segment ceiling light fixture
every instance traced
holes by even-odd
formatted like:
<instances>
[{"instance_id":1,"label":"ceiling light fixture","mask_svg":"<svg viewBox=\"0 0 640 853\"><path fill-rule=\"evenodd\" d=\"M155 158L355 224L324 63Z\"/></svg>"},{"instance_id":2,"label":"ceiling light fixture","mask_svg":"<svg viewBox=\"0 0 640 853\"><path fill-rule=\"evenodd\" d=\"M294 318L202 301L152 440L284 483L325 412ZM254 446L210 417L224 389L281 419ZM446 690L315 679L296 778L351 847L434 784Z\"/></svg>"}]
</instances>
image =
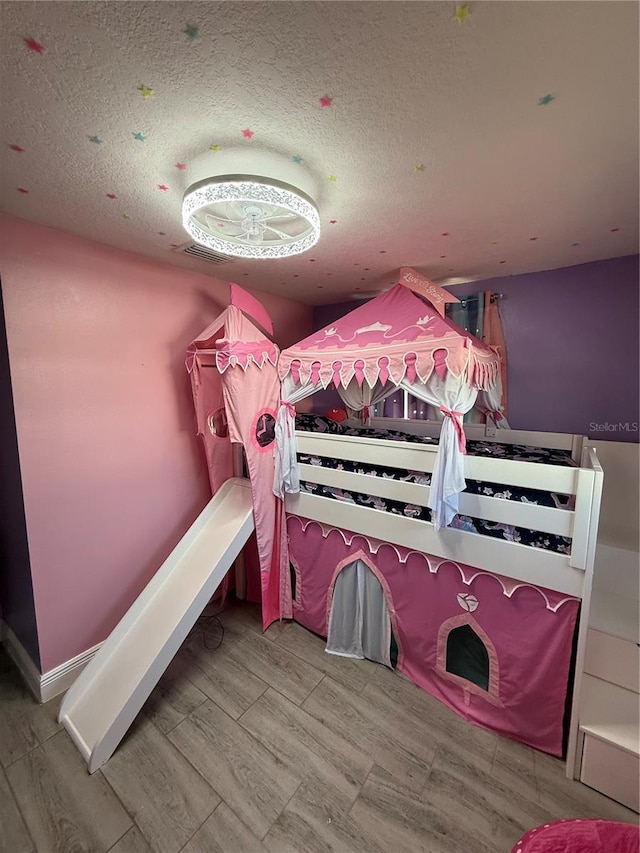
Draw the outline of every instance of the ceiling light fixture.
<instances>
[{"instance_id":1,"label":"ceiling light fixture","mask_svg":"<svg viewBox=\"0 0 640 853\"><path fill-rule=\"evenodd\" d=\"M224 175L205 179L189 187L184 196L182 206L183 227L196 242L228 255L247 258L282 258L302 253L316 244L320 235L320 221L317 207L311 198L294 186L272 179L248 175Z\"/></svg>"}]
</instances>

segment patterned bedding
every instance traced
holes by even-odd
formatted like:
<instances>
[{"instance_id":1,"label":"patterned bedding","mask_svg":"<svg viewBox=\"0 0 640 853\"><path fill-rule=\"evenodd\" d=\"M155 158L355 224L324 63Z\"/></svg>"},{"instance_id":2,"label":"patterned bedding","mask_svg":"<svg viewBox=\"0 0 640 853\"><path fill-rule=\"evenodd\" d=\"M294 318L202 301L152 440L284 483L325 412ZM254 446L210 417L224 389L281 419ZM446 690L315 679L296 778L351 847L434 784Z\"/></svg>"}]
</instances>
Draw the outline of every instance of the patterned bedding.
<instances>
[{"instance_id":1,"label":"patterned bedding","mask_svg":"<svg viewBox=\"0 0 640 853\"><path fill-rule=\"evenodd\" d=\"M469 531L564 554L570 553L571 542L569 538L457 514L451 524L452 528ZM425 507L307 482L301 482L301 490L310 493L426 521L430 521L431 511ZM467 453L471 455L559 465L575 466L569 451L474 441L467 441ZM573 509L573 497L540 490L512 487L487 482L467 480L467 493L482 495L544 506ZM358 429L343 426L319 415L299 414L296 418L296 429L314 432L322 432L437 445L438 439L411 435L397 431ZM298 462L413 483L430 485L430 474L394 468L299 454Z\"/></svg>"}]
</instances>

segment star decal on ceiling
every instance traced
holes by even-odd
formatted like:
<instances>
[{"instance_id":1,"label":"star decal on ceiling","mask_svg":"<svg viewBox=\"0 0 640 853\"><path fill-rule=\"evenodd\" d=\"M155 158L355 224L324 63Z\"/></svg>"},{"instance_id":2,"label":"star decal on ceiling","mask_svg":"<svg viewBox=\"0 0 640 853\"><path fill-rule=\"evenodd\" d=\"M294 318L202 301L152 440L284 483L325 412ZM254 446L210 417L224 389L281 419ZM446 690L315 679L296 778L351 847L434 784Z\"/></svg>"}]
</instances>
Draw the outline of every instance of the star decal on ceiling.
<instances>
[{"instance_id":1,"label":"star decal on ceiling","mask_svg":"<svg viewBox=\"0 0 640 853\"><path fill-rule=\"evenodd\" d=\"M164 184L160 184L159 186L158 184L158 189L162 191L166 191L170 188L168 186Z\"/></svg>"},{"instance_id":2,"label":"star decal on ceiling","mask_svg":"<svg viewBox=\"0 0 640 853\"><path fill-rule=\"evenodd\" d=\"M244 138L251 139L254 135L254 131L248 128L242 130L242 134Z\"/></svg>"},{"instance_id":3,"label":"star decal on ceiling","mask_svg":"<svg viewBox=\"0 0 640 853\"><path fill-rule=\"evenodd\" d=\"M144 99L150 99L154 97L154 90L146 85L142 85L137 88Z\"/></svg>"},{"instance_id":4,"label":"star decal on ceiling","mask_svg":"<svg viewBox=\"0 0 640 853\"><path fill-rule=\"evenodd\" d=\"M140 132L132 132L134 139L141 142L145 142L147 138L147 136L146 136Z\"/></svg>"},{"instance_id":5,"label":"star decal on ceiling","mask_svg":"<svg viewBox=\"0 0 640 853\"><path fill-rule=\"evenodd\" d=\"M550 104L554 99L555 101L555 96L552 94L547 94L539 98L538 105L546 105Z\"/></svg>"},{"instance_id":6,"label":"star decal on ceiling","mask_svg":"<svg viewBox=\"0 0 640 853\"><path fill-rule=\"evenodd\" d=\"M112 200L117 198L117 195L113 193L107 193L106 196L107 198L112 199Z\"/></svg>"},{"instance_id":7,"label":"star decal on ceiling","mask_svg":"<svg viewBox=\"0 0 640 853\"><path fill-rule=\"evenodd\" d=\"M189 42L192 43L196 41L200 38L199 31L198 27L190 24L188 24L182 32L186 35Z\"/></svg>"},{"instance_id":8,"label":"star decal on ceiling","mask_svg":"<svg viewBox=\"0 0 640 853\"><path fill-rule=\"evenodd\" d=\"M331 182L335 182L337 181L337 177L334 175L329 175L328 177L328 181Z\"/></svg>"},{"instance_id":9,"label":"star decal on ceiling","mask_svg":"<svg viewBox=\"0 0 640 853\"><path fill-rule=\"evenodd\" d=\"M422 164L418 164L414 166L414 171L417 172L424 172L424 165Z\"/></svg>"},{"instance_id":10,"label":"star decal on ceiling","mask_svg":"<svg viewBox=\"0 0 640 853\"><path fill-rule=\"evenodd\" d=\"M123 213L122 216L122 218L126 220L130 220L131 218L130 214L126 213Z\"/></svg>"},{"instance_id":11,"label":"star decal on ceiling","mask_svg":"<svg viewBox=\"0 0 640 853\"><path fill-rule=\"evenodd\" d=\"M99 137L95 135L93 136L88 137L90 142L91 142L98 145L103 144L103 140Z\"/></svg>"},{"instance_id":12,"label":"star decal on ceiling","mask_svg":"<svg viewBox=\"0 0 640 853\"><path fill-rule=\"evenodd\" d=\"M303 160L302 156L299 155L295 155L291 158L294 163L300 164Z\"/></svg>"},{"instance_id":13,"label":"star decal on ceiling","mask_svg":"<svg viewBox=\"0 0 640 853\"><path fill-rule=\"evenodd\" d=\"M465 4L461 5L457 5L453 17L458 23L462 23L469 15L471 11L469 4Z\"/></svg>"},{"instance_id":14,"label":"star decal on ceiling","mask_svg":"<svg viewBox=\"0 0 640 853\"><path fill-rule=\"evenodd\" d=\"M324 108L331 107L332 105L333 98L327 95L325 95L319 98L319 102L320 106Z\"/></svg>"},{"instance_id":15,"label":"star decal on ceiling","mask_svg":"<svg viewBox=\"0 0 640 853\"><path fill-rule=\"evenodd\" d=\"M183 171L187 169L187 168L186 164L179 162L176 164L176 168L179 170Z\"/></svg>"},{"instance_id":16,"label":"star decal on ceiling","mask_svg":"<svg viewBox=\"0 0 640 853\"><path fill-rule=\"evenodd\" d=\"M32 51L40 54L44 53L46 49L43 45L33 38L29 37L30 38L23 38L23 40L28 49Z\"/></svg>"},{"instance_id":17,"label":"star decal on ceiling","mask_svg":"<svg viewBox=\"0 0 640 853\"><path fill-rule=\"evenodd\" d=\"M331 219L330 221L329 219L329 224L336 224L337 222L337 220L335 219Z\"/></svg>"},{"instance_id":18,"label":"star decal on ceiling","mask_svg":"<svg viewBox=\"0 0 640 853\"><path fill-rule=\"evenodd\" d=\"M29 190L25 188L21 187L18 187L17 190L22 194L28 194L29 192Z\"/></svg>"},{"instance_id":19,"label":"star decal on ceiling","mask_svg":"<svg viewBox=\"0 0 640 853\"><path fill-rule=\"evenodd\" d=\"M214 144L213 144L209 146L209 150L213 152L214 153L218 153L222 150L220 145Z\"/></svg>"},{"instance_id":20,"label":"star decal on ceiling","mask_svg":"<svg viewBox=\"0 0 640 853\"><path fill-rule=\"evenodd\" d=\"M10 151L11 150L18 153L23 153L25 149L18 145L12 144L10 146L9 144Z\"/></svg>"},{"instance_id":21,"label":"star decal on ceiling","mask_svg":"<svg viewBox=\"0 0 640 853\"><path fill-rule=\"evenodd\" d=\"M162 236L166 236L166 232L162 231L160 231L159 230L158 235Z\"/></svg>"}]
</instances>

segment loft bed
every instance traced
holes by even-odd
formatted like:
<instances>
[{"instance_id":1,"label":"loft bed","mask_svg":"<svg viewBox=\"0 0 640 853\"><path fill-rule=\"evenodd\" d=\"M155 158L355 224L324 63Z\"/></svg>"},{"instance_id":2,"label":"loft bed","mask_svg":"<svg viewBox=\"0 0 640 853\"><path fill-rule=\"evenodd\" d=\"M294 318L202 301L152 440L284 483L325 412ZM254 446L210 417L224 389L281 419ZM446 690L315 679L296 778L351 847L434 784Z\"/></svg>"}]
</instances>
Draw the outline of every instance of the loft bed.
<instances>
[{"instance_id":1,"label":"loft bed","mask_svg":"<svg viewBox=\"0 0 640 853\"><path fill-rule=\"evenodd\" d=\"M471 581L483 573L498 577L509 600L516 589L527 586L537 589L545 599L546 609L557 611L565 604L583 602L576 633L577 605L573 621L561 623L564 634L564 675L559 679L566 694L569 677L569 654L573 640L577 641L570 728L567 739L567 774L573 776L577 738L577 706L585 644L603 476L594 448L584 447L581 436L500 431L501 455L492 457L489 451L497 445L493 436L487 440L487 454L465 456L465 474L470 484L482 483L495 494L463 494L460 498L460 515L487 521L505 533L507 538L483 535L482 531L451 527L436 532L431 521L380 508L379 499L428 511L430 486L425 483L393 479L388 472L395 467L403 477L407 471L428 476L433 472L437 446L372 436L365 431L312 432L302 429L295 431L300 459L301 492L285 496L289 522L290 552L296 560L296 537L311 521L320 525L324 532L338 530L355 551L365 538L368 554L378 553L381 542L424 555L432 563L434 557L453 562L465 572L464 581L472 591ZM554 462L513 460L504 449L522 445L525 441L533 459L538 447L550 452ZM562 551L524 544L517 530L538 531L549 540L560 540L564 547ZM327 635L326 606L320 601L321 619L309 620L294 599L294 617L319 634ZM505 499L504 492L537 492L539 502ZM565 505L544 506L543 495L565 498ZM304 560L297 559L298 587L304 584ZM348 493L374 497L369 506L357 502ZM535 739L520 731L517 738L536 746ZM378 474L360 472L367 464L378 469ZM429 688L409 670L408 676L425 688ZM556 710L556 731L560 731L559 714ZM300 532L292 523L294 517L300 524ZM324 544L315 545L321 555ZM546 630L558 631L552 623ZM402 624L395 629L402 636ZM488 726L488 721L472 720ZM574 460L580 452L580 465Z\"/></svg>"},{"instance_id":2,"label":"loft bed","mask_svg":"<svg viewBox=\"0 0 640 853\"><path fill-rule=\"evenodd\" d=\"M279 439L276 479L286 499L294 618L329 639L327 651L332 651L332 622L341 571L347 569L375 575L386 604L388 626L400 671L471 721L558 756L567 754L567 776L574 776L578 709L603 475L595 451L579 436L509 430L500 410L499 362L476 341L453 325L434 322L423 293L406 293L401 284L280 355L283 404L278 415ZM367 409L399 386L443 408L443 423L368 418ZM293 403L333 382L352 412L360 411L364 426L358 427L303 416L294 421ZM484 674L462 676L454 664L453 634L471 629L480 648L466 654L484 660ZM408 308L414 306L432 335L423 351L417 336L399 341L397 327L408 328ZM366 333L381 334L403 351L399 374L394 375L395 354L365 342ZM477 401L492 414L486 425L462 425L462 416ZM455 376L455 350L460 344L467 367ZM452 376L471 390L461 406L465 391L450 392ZM402 304L400 322L394 326L392 308L398 299ZM348 345L359 334L357 349Z\"/></svg>"},{"instance_id":3,"label":"loft bed","mask_svg":"<svg viewBox=\"0 0 640 853\"><path fill-rule=\"evenodd\" d=\"M306 488L286 497L286 512L406 547L451 559L582 599L593 536L597 531L603 472L593 448L583 446L583 436L510 430L501 431L499 444L527 446L533 458L536 449L556 450L553 464L491 455L466 455L465 474L470 481L569 497L565 507L540 505L528 500L513 500L481 494L461 494L460 509L464 516L486 520L508 527L526 529L562 537L568 545L564 553L508 539L489 537L454 526L436 532L430 521L335 497L326 491L315 495L312 485L325 486L341 494L352 491L428 509L430 485L359 472L363 464L398 470L403 475L408 471L431 475L438 444L416 444L368 435L366 430L339 428L324 432L308 432L309 421L329 421L323 418L299 416L298 421L306 428L295 430L300 459L315 459L299 463L300 477ZM315 463L316 459L357 463L355 471ZM433 434L441 425L425 425L425 431ZM490 437L489 451L497 439ZM564 453L565 465L558 463ZM580 453L581 464L574 461Z\"/></svg>"}]
</instances>

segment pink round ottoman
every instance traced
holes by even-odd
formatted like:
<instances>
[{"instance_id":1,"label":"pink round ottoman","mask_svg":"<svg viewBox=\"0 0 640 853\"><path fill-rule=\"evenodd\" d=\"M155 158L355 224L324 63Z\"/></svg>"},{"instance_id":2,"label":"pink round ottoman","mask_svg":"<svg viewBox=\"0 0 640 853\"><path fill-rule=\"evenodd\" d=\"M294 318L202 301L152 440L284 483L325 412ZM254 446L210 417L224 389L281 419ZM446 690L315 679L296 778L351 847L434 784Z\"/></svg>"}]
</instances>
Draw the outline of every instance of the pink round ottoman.
<instances>
[{"instance_id":1,"label":"pink round ottoman","mask_svg":"<svg viewBox=\"0 0 640 853\"><path fill-rule=\"evenodd\" d=\"M512 849L511 853L640 853L640 832L637 826L631 824L591 819L568 819L554 822L530 830Z\"/></svg>"}]
</instances>

